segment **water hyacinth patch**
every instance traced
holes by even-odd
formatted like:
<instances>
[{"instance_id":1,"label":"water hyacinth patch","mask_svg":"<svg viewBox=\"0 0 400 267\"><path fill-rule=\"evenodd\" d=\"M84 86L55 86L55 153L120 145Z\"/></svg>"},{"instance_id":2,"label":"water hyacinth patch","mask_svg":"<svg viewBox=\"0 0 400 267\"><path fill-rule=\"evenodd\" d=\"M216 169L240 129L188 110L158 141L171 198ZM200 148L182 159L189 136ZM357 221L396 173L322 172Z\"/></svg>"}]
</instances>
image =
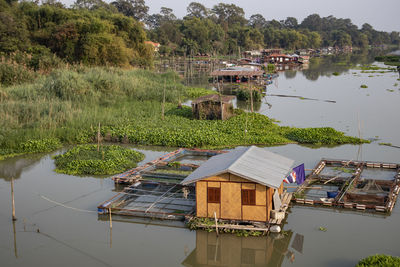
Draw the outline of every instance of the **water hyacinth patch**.
<instances>
[{"instance_id":1,"label":"water hyacinth patch","mask_svg":"<svg viewBox=\"0 0 400 267\"><path fill-rule=\"evenodd\" d=\"M130 149L115 145L100 146L99 151L97 145L88 144L90 145L79 145L69 150L65 153L54 157L56 166L56 172L73 175L110 175L123 172L128 169L136 167L137 163L138 162L144 159L144 155L141 153Z\"/></svg>"}]
</instances>

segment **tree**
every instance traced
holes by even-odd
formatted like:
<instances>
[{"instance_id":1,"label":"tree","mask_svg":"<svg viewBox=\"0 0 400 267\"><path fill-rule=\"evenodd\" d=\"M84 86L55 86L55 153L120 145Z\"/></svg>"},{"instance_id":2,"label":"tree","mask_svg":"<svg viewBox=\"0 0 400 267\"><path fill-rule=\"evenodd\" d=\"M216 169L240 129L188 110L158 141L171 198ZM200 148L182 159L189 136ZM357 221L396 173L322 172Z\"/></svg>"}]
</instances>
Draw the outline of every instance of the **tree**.
<instances>
[{"instance_id":1,"label":"tree","mask_svg":"<svg viewBox=\"0 0 400 267\"><path fill-rule=\"evenodd\" d=\"M390 34L391 43L395 45L399 45L400 43L400 33L395 31L392 31Z\"/></svg>"},{"instance_id":2,"label":"tree","mask_svg":"<svg viewBox=\"0 0 400 267\"><path fill-rule=\"evenodd\" d=\"M73 8L78 9L84 9L93 10L101 8L112 12L116 12L116 8L114 6L110 5L105 2L101 0L76 0L73 5Z\"/></svg>"},{"instance_id":3,"label":"tree","mask_svg":"<svg viewBox=\"0 0 400 267\"><path fill-rule=\"evenodd\" d=\"M334 46L342 47L347 46L351 46L352 44L351 38L349 34L348 34L342 30L335 30L331 32L331 38L333 47Z\"/></svg>"},{"instance_id":4,"label":"tree","mask_svg":"<svg viewBox=\"0 0 400 267\"><path fill-rule=\"evenodd\" d=\"M212 8L212 12L216 15L218 23L223 24L226 31L229 26L236 24L238 24L242 26L246 24L247 21L244 16L245 14L244 10L240 7L237 6L233 4L227 4L221 3L217 5L216 5Z\"/></svg>"},{"instance_id":5,"label":"tree","mask_svg":"<svg viewBox=\"0 0 400 267\"><path fill-rule=\"evenodd\" d=\"M165 7L161 7L160 12L161 16L162 14L163 20L176 20L176 16L173 13L173 9Z\"/></svg>"},{"instance_id":6,"label":"tree","mask_svg":"<svg viewBox=\"0 0 400 267\"><path fill-rule=\"evenodd\" d=\"M196 2L193 2L189 4L187 8L187 12L188 16L193 17L202 18L206 18L208 15L209 11L205 6L201 4Z\"/></svg>"},{"instance_id":7,"label":"tree","mask_svg":"<svg viewBox=\"0 0 400 267\"><path fill-rule=\"evenodd\" d=\"M284 20L283 24L286 28L295 29L298 27L298 22L296 18L292 17L287 17L285 21Z\"/></svg>"},{"instance_id":8,"label":"tree","mask_svg":"<svg viewBox=\"0 0 400 267\"><path fill-rule=\"evenodd\" d=\"M144 20L148 14L147 13L149 9L148 5L147 7L144 0L117 0L117 1L110 3L117 8L118 12L119 12L127 16L132 17L137 20L140 21Z\"/></svg>"},{"instance_id":9,"label":"tree","mask_svg":"<svg viewBox=\"0 0 400 267\"><path fill-rule=\"evenodd\" d=\"M303 28L306 28L310 30L311 31L321 31L322 27L322 21L321 17L317 14L313 14L311 15L310 15L303 20L300 26Z\"/></svg>"},{"instance_id":10,"label":"tree","mask_svg":"<svg viewBox=\"0 0 400 267\"><path fill-rule=\"evenodd\" d=\"M260 29L265 27L267 23L266 19L260 14L254 14L256 15L252 15L249 20L249 25L254 28Z\"/></svg>"}]
</instances>

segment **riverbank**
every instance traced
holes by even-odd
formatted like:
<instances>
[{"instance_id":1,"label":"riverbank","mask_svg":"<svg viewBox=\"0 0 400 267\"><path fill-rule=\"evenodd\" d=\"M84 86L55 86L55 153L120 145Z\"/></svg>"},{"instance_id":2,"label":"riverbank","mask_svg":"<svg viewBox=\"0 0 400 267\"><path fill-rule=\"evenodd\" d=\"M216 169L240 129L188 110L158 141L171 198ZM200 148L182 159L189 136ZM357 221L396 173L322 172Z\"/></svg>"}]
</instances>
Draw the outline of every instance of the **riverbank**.
<instances>
[{"instance_id":1,"label":"riverbank","mask_svg":"<svg viewBox=\"0 0 400 267\"><path fill-rule=\"evenodd\" d=\"M114 68L83 68L78 70L57 70L31 84L0 88L0 111L2 118L0 122L0 159L25 153L48 152L66 144L82 144L95 142L100 123L102 136L105 141L126 143L175 147L221 148L242 145L273 145L294 143L324 145L357 144L369 141L347 136L330 128L312 128L302 129L278 126L276 122L264 115L248 113L238 110L238 115L226 121L193 120L190 107L177 108L178 104L193 97L197 97L210 92L201 88L188 87L181 84L179 76L172 72L161 74L143 70L125 70ZM163 108L164 93L166 102Z\"/></svg>"}]
</instances>

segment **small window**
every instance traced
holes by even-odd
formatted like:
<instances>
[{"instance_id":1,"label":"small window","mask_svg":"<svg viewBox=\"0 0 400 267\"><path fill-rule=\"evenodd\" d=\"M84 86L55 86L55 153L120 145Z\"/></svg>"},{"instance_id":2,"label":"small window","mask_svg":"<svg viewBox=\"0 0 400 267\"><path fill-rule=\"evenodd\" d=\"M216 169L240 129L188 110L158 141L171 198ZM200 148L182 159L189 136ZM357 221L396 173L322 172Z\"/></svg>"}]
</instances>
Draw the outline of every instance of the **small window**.
<instances>
[{"instance_id":1,"label":"small window","mask_svg":"<svg viewBox=\"0 0 400 267\"><path fill-rule=\"evenodd\" d=\"M215 188L209 187L208 190L208 203L220 203L220 188Z\"/></svg>"},{"instance_id":2,"label":"small window","mask_svg":"<svg viewBox=\"0 0 400 267\"><path fill-rule=\"evenodd\" d=\"M256 190L242 189L242 205L256 205Z\"/></svg>"}]
</instances>

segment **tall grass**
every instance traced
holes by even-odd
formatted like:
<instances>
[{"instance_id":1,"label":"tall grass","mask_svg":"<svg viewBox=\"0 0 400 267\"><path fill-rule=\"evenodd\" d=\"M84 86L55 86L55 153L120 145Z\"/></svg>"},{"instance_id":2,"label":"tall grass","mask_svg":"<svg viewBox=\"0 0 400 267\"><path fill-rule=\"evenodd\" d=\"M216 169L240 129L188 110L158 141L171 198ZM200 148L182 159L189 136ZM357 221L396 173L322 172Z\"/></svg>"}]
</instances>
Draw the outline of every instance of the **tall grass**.
<instances>
[{"instance_id":1,"label":"tall grass","mask_svg":"<svg viewBox=\"0 0 400 267\"><path fill-rule=\"evenodd\" d=\"M29 140L48 138L57 138L66 143L84 143L91 140L93 130L99 122L106 125L112 125L132 116L153 117L159 109L165 87L167 101L174 102L185 94L184 87L175 73L156 74L145 70L123 70L115 68L79 68L73 69L60 69L38 79L33 83L0 88L0 149L18 149L20 144ZM148 102L144 105L140 104L140 109L136 104L142 101Z\"/></svg>"}]
</instances>

